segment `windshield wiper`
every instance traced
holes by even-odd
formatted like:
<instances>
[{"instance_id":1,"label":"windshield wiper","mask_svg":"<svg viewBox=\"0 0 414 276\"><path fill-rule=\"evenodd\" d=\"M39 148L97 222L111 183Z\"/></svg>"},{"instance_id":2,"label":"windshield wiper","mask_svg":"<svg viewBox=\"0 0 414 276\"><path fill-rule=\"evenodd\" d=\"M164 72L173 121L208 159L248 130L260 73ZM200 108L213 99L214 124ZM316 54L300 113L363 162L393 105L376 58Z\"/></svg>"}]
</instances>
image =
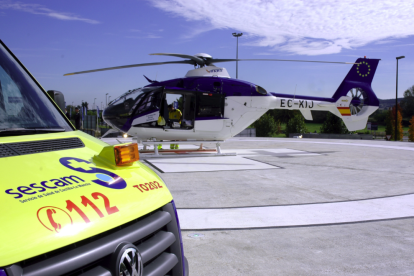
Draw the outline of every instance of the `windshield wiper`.
<instances>
[{"instance_id":1,"label":"windshield wiper","mask_svg":"<svg viewBox=\"0 0 414 276\"><path fill-rule=\"evenodd\" d=\"M66 130L63 128L9 128L5 129L0 129L0 135L7 134L13 135L14 134L21 135L34 133L37 134L42 133L59 132L63 132Z\"/></svg>"}]
</instances>

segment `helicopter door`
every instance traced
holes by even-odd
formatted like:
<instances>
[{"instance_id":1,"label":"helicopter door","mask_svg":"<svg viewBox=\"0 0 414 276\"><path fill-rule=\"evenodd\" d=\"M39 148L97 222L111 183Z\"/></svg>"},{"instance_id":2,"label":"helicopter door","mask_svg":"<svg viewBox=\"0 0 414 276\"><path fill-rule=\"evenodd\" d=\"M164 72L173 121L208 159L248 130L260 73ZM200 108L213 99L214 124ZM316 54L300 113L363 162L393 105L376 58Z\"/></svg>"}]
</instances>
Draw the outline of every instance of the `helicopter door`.
<instances>
[{"instance_id":1,"label":"helicopter door","mask_svg":"<svg viewBox=\"0 0 414 276\"><path fill-rule=\"evenodd\" d=\"M160 115L165 119L166 125L164 128L171 128L183 130L188 130L194 128L195 115L195 98L192 92L178 91L180 92L172 91L166 91L162 99L160 107ZM174 106L174 108L178 110L177 112L181 113L181 120L174 118L173 114L170 114L168 107L170 105Z\"/></svg>"},{"instance_id":2,"label":"helicopter door","mask_svg":"<svg viewBox=\"0 0 414 276\"><path fill-rule=\"evenodd\" d=\"M181 105L182 107L182 116L183 114L182 123L182 128L188 129L192 129L194 128L195 114L195 96L192 94L183 94L183 100ZM178 102L179 104L179 108L180 106L180 102Z\"/></svg>"}]
</instances>

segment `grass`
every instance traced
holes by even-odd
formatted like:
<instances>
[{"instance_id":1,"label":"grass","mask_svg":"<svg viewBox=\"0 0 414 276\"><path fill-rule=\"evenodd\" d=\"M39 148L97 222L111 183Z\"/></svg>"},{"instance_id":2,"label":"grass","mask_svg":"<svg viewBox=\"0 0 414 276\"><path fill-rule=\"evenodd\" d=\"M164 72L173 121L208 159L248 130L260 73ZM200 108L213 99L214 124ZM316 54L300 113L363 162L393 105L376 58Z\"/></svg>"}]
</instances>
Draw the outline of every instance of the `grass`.
<instances>
[{"instance_id":1,"label":"grass","mask_svg":"<svg viewBox=\"0 0 414 276\"><path fill-rule=\"evenodd\" d=\"M322 123L306 123L306 126L308 130L308 132L314 133L316 131L318 133L320 133L320 129L322 125Z\"/></svg>"}]
</instances>

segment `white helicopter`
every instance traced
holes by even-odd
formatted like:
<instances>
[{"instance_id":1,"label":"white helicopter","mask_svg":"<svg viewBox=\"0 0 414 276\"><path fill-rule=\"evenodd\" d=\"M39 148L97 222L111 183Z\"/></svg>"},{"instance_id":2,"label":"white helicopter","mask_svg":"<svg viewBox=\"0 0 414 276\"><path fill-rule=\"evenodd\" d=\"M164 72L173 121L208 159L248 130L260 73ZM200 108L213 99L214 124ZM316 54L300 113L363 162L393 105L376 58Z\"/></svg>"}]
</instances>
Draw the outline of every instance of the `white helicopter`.
<instances>
[{"instance_id":1,"label":"white helicopter","mask_svg":"<svg viewBox=\"0 0 414 276\"><path fill-rule=\"evenodd\" d=\"M353 131L365 128L368 118L379 106L379 102L371 87L372 80L378 65L379 59L358 58L355 63L269 59L214 59L210 55L202 53L191 56L182 54L158 53L153 55L159 55L179 57L187 60L138 64L106 68L70 73L64 75L73 75L108 70L155 65L172 64L187 64L194 65L195 69L188 71L184 78L161 81L153 81L145 77L151 83L144 87L128 91L112 101L103 113L104 120L114 128L137 138L138 141L157 140L195 140L210 141L225 140L239 133L258 119L269 109L280 109L299 110L307 120L312 120L311 111L329 111L342 119L349 131ZM236 61L254 61L291 61L354 64L347 75L331 98L326 98L272 93L255 84L237 79L232 79L225 68L215 66L213 63ZM168 105L173 104L183 113L180 121L169 119Z\"/></svg>"}]
</instances>

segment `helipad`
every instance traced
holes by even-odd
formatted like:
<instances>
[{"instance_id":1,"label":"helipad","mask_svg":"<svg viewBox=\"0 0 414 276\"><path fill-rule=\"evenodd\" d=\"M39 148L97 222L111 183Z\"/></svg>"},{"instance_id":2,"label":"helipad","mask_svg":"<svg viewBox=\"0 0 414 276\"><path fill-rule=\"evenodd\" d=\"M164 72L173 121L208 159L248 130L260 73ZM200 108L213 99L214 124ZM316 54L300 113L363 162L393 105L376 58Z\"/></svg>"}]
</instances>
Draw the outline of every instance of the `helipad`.
<instances>
[{"instance_id":1,"label":"helipad","mask_svg":"<svg viewBox=\"0 0 414 276\"><path fill-rule=\"evenodd\" d=\"M195 275L414 275L414 143L376 141L246 138L233 138L222 145L223 151L236 152L239 159L226 160L215 157L209 161L185 158L168 158L167 166L176 167L175 171L160 170L154 160L148 160L163 179L172 193L177 206L183 233L184 250L190 264L190 274ZM238 161L245 159L252 163L250 169L236 169ZM199 169L203 164L212 168L227 166L226 170L208 169L203 171ZM254 169L256 164L263 164L270 167Z\"/></svg>"}]
</instances>

